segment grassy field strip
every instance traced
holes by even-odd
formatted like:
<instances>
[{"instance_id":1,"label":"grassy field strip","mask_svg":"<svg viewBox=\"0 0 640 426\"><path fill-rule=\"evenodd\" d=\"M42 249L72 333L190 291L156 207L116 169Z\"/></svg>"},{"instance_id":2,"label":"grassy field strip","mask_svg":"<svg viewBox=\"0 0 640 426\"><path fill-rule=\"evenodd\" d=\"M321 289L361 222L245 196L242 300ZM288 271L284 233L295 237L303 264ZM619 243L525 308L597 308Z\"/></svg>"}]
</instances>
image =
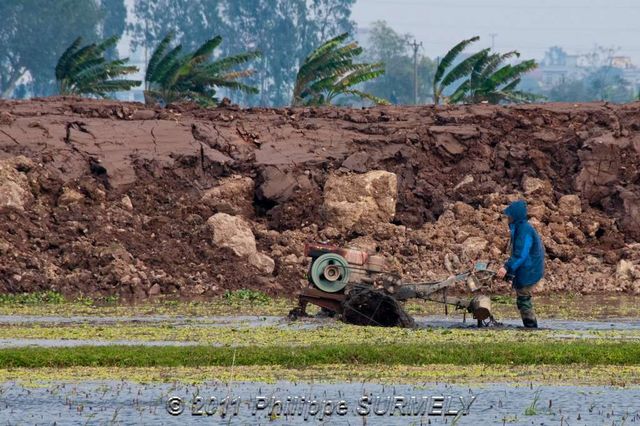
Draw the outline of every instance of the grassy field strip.
<instances>
[{"instance_id":1,"label":"grassy field strip","mask_svg":"<svg viewBox=\"0 0 640 426\"><path fill-rule=\"evenodd\" d=\"M8 348L0 350L0 364L3 368L80 367L171 367L276 365L291 368L306 368L319 365L341 363L354 365L419 365L442 364L469 365L479 364L492 365L563 365L580 364L590 366L605 365L640 366L640 342L604 342L594 345L592 341L536 342L497 342L459 343L455 342L388 344L327 344L304 346L250 346L237 348L206 346L192 346L188 347L172 346L149 347L139 346L79 346L71 348L46 348L42 347Z\"/></svg>"},{"instance_id":2,"label":"grassy field strip","mask_svg":"<svg viewBox=\"0 0 640 426\"><path fill-rule=\"evenodd\" d=\"M234 293L207 301L195 301L189 302L163 299L134 305L125 305L109 298L93 299L85 297L67 301L60 295L53 293L18 295L0 295L0 315L50 315L70 317L75 316L128 316L151 315L186 316L234 315L268 315L285 317L291 308L296 305L296 301L288 298L271 298L261 293L241 290ZM575 319L587 320L614 317L637 317L638 313L637 308L640 304L640 297L627 295L617 296L607 296L563 294L559 295L535 297L536 310L540 318ZM495 296L493 304L494 313L498 319L510 319L519 318L515 305L515 299L511 296ZM441 304L418 301L413 301L406 304L407 311L413 315L440 315L444 312ZM316 312L312 306L310 312Z\"/></svg>"},{"instance_id":3,"label":"grassy field strip","mask_svg":"<svg viewBox=\"0 0 640 426\"><path fill-rule=\"evenodd\" d=\"M273 346L277 345L298 346L333 344L365 344L374 342L378 344L477 343L508 342L554 342L584 339L595 345L612 341L629 340L640 340L640 330L592 330L588 331L542 330L529 332L515 329L419 329L411 330L407 329L352 326L340 323L309 329L301 329L294 326L217 326L213 327L186 325L156 324L145 324L133 325L129 323L121 324L68 324L58 325L52 324L4 325L0 326L0 339L43 339L113 341L119 340L144 341L167 341L194 342L224 346Z\"/></svg>"},{"instance_id":4,"label":"grassy field strip","mask_svg":"<svg viewBox=\"0 0 640 426\"><path fill-rule=\"evenodd\" d=\"M461 365L445 364L421 366L396 365L390 366L339 364L325 364L303 368L291 368L275 365L237 366L231 367L211 366L185 367L110 367L22 368L0 369L0 383L18 381L29 386L49 386L50 382L109 381L130 381L140 383L172 382L183 383L224 382L256 382L274 383L278 381L303 382L352 382L360 383L413 384L445 382L451 384L460 383L480 386L485 383L507 382L527 386L531 383L542 383L560 385L609 385L627 387L640 385L640 366L588 366L579 364L567 365Z\"/></svg>"}]
</instances>

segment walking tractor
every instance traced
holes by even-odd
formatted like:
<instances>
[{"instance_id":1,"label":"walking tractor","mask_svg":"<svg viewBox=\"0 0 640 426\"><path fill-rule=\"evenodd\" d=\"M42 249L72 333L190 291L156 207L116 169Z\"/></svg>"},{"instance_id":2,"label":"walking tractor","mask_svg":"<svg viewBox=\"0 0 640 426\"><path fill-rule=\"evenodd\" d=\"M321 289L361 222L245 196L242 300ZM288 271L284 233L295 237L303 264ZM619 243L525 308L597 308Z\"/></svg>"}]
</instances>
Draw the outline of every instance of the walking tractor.
<instances>
[{"instance_id":1,"label":"walking tractor","mask_svg":"<svg viewBox=\"0 0 640 426\"><path fill-rule=\"evenodd\" d=\"M293 319L307 315L306 308L309 303L316 305L331 313L336 314L345 322L360 325L413 327L416 322L404 309L401 303L413 299L421 299L444 304L446 314L449 306L453 306L457 310L463 310L465 320L467 312L471 314L480 327L496 323L491 311L491 299L483 294L495 276L495 272L487 269L487 262L476 262L472 268L453 275L441 281L406 283L396 274L385 272L385 258L378 254L370 254L365 251L326 244L314 243L305 245L305 256L312 258L308 274L309 286L304 288L299 295L299 305L288 314ZM471 297L450 297L447 292L459 283L464 283Z\"/></svg>"}]
</instances>

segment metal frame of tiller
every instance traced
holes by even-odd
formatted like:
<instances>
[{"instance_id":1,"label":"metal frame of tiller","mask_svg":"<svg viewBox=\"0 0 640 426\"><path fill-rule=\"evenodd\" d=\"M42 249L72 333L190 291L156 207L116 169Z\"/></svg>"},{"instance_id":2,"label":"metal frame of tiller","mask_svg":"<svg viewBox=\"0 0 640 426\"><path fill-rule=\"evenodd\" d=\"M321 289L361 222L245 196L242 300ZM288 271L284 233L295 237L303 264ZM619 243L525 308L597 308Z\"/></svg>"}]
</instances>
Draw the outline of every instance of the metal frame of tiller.
<instances>
[{"instance_id":1,"label":"metal frame of tiller","mask_svg":"<svg viewBox=\"0 0 640 426\"><path fill-rule=\"evenodd\" d=\"M306 315L306 308L309 303L341 315L350 292L355 288L361 289L365 287L391 298L396 302L402 302L412 299L420 299L445 304L445 314L448 314L448 306L453 306L457 310L464 310L463 321L466 321L466 312L471 313L480 327L496 323L491 311L491 299L480 293L495 276L495 272L487 269L488 264L484 262L477 262L468 270L451 276L444 280L418 283L403 283L398 275L383 271L384 265L384 257L377 255L372 255L360 250L346 248L325 244L305 244L305 255L312 258L308 274L309 286L302 289L299 295L299 305L289 313L291 319ZM451 297L447 295L447 290L460 282L464 282L468 290L476 295L470 298ZM365 318L367 313L361 313Z\"/></svg>"}]
</instances>

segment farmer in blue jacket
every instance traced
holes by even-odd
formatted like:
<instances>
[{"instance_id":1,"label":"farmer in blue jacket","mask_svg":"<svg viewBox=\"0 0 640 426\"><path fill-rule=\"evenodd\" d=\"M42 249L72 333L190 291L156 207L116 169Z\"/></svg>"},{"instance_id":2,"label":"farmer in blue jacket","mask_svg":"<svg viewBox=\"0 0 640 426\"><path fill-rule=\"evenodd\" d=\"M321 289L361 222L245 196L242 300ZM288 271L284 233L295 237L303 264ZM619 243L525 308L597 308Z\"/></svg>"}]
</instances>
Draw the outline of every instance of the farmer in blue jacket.
<instances>
[{"instance_id":1,"label":"farmer in blue jacket","mask_svg":"<svg viewBox=\"0 0 640 426\"><path fill-rule=\"evenodd\" d=\"M537 321L532 302L532 291L535 285L544 275L544 247L539 235L527 219L527 209L526 202L521 199L510 204L504 211L509 219L511 256L497 274L498 278L512 278L512 285L516 292L517 298L517 307L526 328L537 328Z\"/></svg>"}]
</instances>

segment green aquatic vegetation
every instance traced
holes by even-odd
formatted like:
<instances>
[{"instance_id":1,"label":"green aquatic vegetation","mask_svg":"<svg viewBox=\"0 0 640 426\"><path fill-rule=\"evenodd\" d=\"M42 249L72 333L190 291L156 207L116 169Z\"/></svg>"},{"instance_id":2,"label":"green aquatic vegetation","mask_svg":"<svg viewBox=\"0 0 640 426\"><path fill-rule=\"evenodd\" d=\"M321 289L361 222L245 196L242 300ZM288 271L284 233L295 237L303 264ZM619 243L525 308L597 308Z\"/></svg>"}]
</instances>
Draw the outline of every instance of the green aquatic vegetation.
<instances>
[{"instance_id":1,"label":"green aquatic vegetation","mask_svg":"<svg viewBox=\"0 0 640 426\"><path fill-rule=\"evenodd\" d=\"M444 364L469 365L477 364L490 365L565 365L580 364L590 366L599 365L640 366L640 342L605 342L595 345L590 342L579 341L561 342L524 342L516 344L509 342L492 342L472 343L446 342L435 345L422 343L362 344L320 344L305 346L248 346L240 348L207 346L86 346L55 348L33 347L0 349L0 364L6 368L21 367L29 368L87 366L145 367L160 366L174 367L185 366L218 366L279 365L291 368L305 368L316 365L339 363L359 365L421 365Z\"/></svg>"},{"instance_id":2,"label":"green aquatic vegetation","mask_svg":"<svg viewBox=\"0 0 640 426\"><path fill-rule=\"evenodd\" d=\"M107 296L98 298L94 301L94 304L96 304L104 306L117 306L119 302L119 296L117 295L111 295Z\"/></svg>"},{"instance_id":3,"label":"green aquatic vegetation","mask_svg":"<svg viewBox=\"0 0 640 426\"><path fill-rule=\"evenodd\" d=\"M65 298L59 293L52 291L47 291L45 292L22 293L10 294L0 294L0 305L10 306L11 305L27 305L29 306L38 305L61 304L65 302Z\"/></svg>"},{"instance_id":4,"label":"green aquatic vegetation","mask_svg":"<svg viewBox=\"0 0 640 426\"><path fill-rule=\"evenodd\" d=\"M105 299L93 299L85 297L57 304L23 304L15 303L12 299L6 303L0 303L0 315L52 315L68 317L79 316L134 316L157 315L176 316L263 315L280 316L285 317L294 304L290 299L282 298L271 299L267 302L253 303L231 303L222 297L215 298L207 301L184 301L160 298L156 300L135 304L127 304Z\"/></svg>"},{"instance_id":5,"label":"green aquatic vegetation","mask_svg":"<svg viewBox=\"0 0 640 426\"><path fill-rule=\"evenodd\" d=\"M625 386L621 383L640 383L640 366L587 366L578 364L566 365L462 365L444 364L420 366L406 365L389 365L382 368L378 365L325 364L299 368L290 368L279 365L265 366L261 365L228 367L223 366L171 367L76 367L8 368L0 369L0 382L19 381L33 387L49 387L48 382L100 380L125 380L140 383L162 382L167 383L201 383L215 381L226 383L236 381L257 381L267 383L275 383L280 380L295 382L352 382L393 384L399 382L417 384L440 382L467 384L481 384L489 382L501 382L516 383L525 381L544 384ZM612 382L614 376L617 381Z\"/></svg>"},{"instance_id":6,"label":"green aquatic vegetation","mask_svg":"<svg viewBox=\"0 0 640 426\"><path fill-rule=\"evenodd\" d=\"M227 303L232 304L243 304L248 303L252 305L264 305L268 304L272 300L269 296L262 292L249 289L239 289L241 290L229 291L225 291L223 298Z\"/></svg>"},{"instance_id":7,"label":"green aquatic vegetation","mask_svg":"<svg viewBox=\"0 0 640 426\"><path fill-rule=\"evenodd\" d=\"M93 298L80 294L74 299L74 303L81 305L81 306L92 307L95 305L95 301Z\"/></svg>"},{"instance_id":8,"label":"green aquatic vegetation","mask_svg":"<svg viewBox=\"0 0 640 426\"><path fill-rule=\"evenodd\" d=\"M514 305L515 303L515 299L513 296L503 295L497 295L491 297L491 301L496 304L501 304Z\"/></svg>"},{"instance_id":9,"label":"green aquatic vegetation","mask_svg":"<svg viewBox=\"0 0 640 426\"><path fill-rule=\"evenodd\" d=\"M82 324L54 325L37 323L14 325L0 325L0 339L49 339L106 341L119 340L144 341L167 341L194 342L224 346L273 346L277 345L304 346L323 344L364 344L374 342L381 344L427 343L436 344L451 342L472 343L510 342L514 344L521 342L561 342L575 340L585 340L594 345L614 341L640 341L640 330L630 330L620 331L612 330L576 331L542 330L531 332L515 329L407 329L354 326L336 322L313 328L298 328L294 322L292 326L264 325L254 322L243 322L228 326L208 325L198 319L183 325L175 325L168 322L153 324L118 323L110 324Z\"/></svg>"},{"instance_id":10,"label":"green aquatic vegetation","mask_svg":"<svg viewBox=\"0 0 640 426\"><path fill-rule=\"evenodd\" d=\"M534 394L534 398L530 405L526 408L524 414L527 416L534 416L538 414L537 409L537 405L539 400L540 394L540 389L539 390L538 388Z\"/></svg>"},{"instance_id":11,"label":"green aquatic vegetation","mask_svg":"<svg viewBox=\"0 0 640 426\"><path fill-rule=\"evenodd\" d=\"M286 317L288 313L297 303L294 299L281 297L271 298L261 293L250 290L240 290L224 296L209 299L205 301L184 301L163 297L134 304L128 304L112 296L91 298L86 296L66 301L63 296L54 292L0 295L0 315L53 315L69 317L78 316L139 316L152 315L185 316L252 315L258 315ZM548 318L590 320L597 319L627 317L639 317L637 308L640 304L640 297L627 295L602 296L581 296L573 294L569 295L534 296L534 305L540 321ZM412 315L444 315L444 306L433 302L415 300L405 303L405 309ZM497 319L517 319L519 315L514 303L506 303L513 295L494 296L493 311ZM449 309L450 318L462 319L462 311ZM319 311L315 306L309 306L308 312L313 314ZM466 321L473 321L469 315Z\"/></svg>"}]
</instances>

